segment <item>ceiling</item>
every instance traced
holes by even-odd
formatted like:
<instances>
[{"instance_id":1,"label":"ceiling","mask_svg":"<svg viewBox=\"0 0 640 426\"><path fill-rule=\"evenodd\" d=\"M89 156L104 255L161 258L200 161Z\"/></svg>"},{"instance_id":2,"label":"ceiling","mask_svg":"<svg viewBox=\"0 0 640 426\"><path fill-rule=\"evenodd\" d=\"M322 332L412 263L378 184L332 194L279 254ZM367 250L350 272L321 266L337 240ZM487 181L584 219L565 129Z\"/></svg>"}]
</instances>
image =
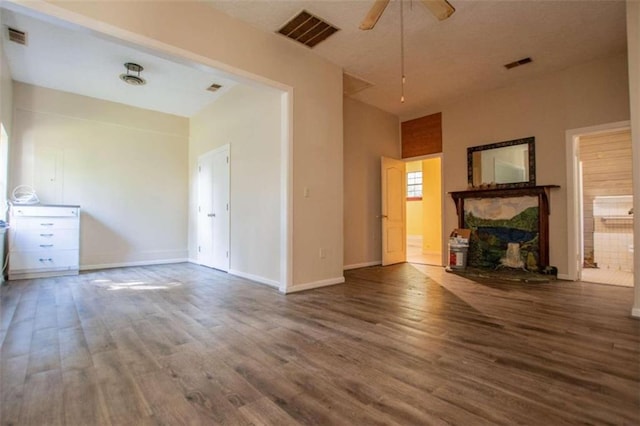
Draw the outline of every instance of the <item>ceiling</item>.
<instances>
[{"instance_id":1,"label":"ceiling","mask_svg":"<svg viewBox=\"0 0 640 426\"><path fill-rule=\"evenodd\" d=\"M3 31L5 51L12 77L16 81L162 112L189 118L237 84L231 76L203 66L197 68L175 62L98 36L55 21L51 22L37 19L11 11L3 10L3 25L27 32L28 41L26 47L6 40L7 31ZM128 72L123 65L127 62L134 62L145 67L140 76L148 82L142 86L129 85L120 80L119 75ZM216 93L205 90L214 83L223 86Z\"/></svg>"},{"instance_id":2,"label":"ceiling","mask_svg":"<svg viewBox=\"0 0 640 426\"><path fill-rule=\"evenodd\" d=\"M303 8L339 28L338 32L313 48L317 54L343 67L346 72L374 85L356 94L354 98L400 116L406 117L474 93L500 87L607 55L626 50L625 1L544 1L522 0L497 1L475 0L449 0L457 10L448 20L436 20L418 0L404 2L404 16L405 72L406 76L405 103L400 103L400 9L398 0L391 2L372 31L360 31L358 27L374 0L342 1L308 1L254 0L234 1L208 0L216 9L270 32L276 31ZM534 62L507 71L503 65L530 56Z\"/></svg>"},{"instance_id":3,"label":"ceiling","mask_svg":"<svg viewBox=\"0 0 640 426\"><path fill-rule=\"evenodd\" d=\"M206 0L213 7L268 32L274 32L303 8L337 27L341 30L312 49L317 54L342 67L345 72L373 84L351 97L405 118L410 117L478 92L498 88L607 55L626 51L625 1L450 0L457 12L445 21L437 21L418 0L405 0L404 16L405 72L406 76L405 103L400 102L401 90L399 0L392 1L372 31L362 31L357 28L374 0L252 0L234 1ZM5 10L2 23L28 32L29 41L26 47L5 41L5 48L14 80L187 117L191 116L236 84L233 76L203 66L193 67L101 37L94 33L49 18L45 21ZM124 84L117 76L125 72L124 62L137 62L145 68L141 76L149 81L147 85L136 87ZM503 65L528 56L534 60L528 65L506 70ZM214 82L224 87L215 94L204 90Z\"/></svg>"}]
</instances>

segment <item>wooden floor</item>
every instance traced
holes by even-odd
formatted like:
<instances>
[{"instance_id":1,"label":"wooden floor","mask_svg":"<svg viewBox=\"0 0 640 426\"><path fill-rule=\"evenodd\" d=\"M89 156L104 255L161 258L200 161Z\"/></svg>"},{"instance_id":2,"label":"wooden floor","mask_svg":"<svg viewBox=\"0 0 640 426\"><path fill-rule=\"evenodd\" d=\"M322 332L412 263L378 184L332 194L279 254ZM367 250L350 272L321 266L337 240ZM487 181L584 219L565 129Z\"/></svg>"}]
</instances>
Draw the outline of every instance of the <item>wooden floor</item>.
<instances>
[{"instance_id":1,"label":"wooden floor","mask_svg":"<svg viewBox=\"0 0 640 426\"><path fill-rule=\"evenodd\" d=\"M0 424L27 425L62 424L74 425L299 424L400 425L447 424L470 425L524 424L537 425L597 424L640 425L640 321L629 318L633 289L580 283L525 284L511 283L478 284L444 272L441 268L404 264L384 268L374 267L346 272L346 284L285 296L268 287L194 265L182 264L98 271L73 277L12 282L2 288Z\"/></svg>"}]
</instances>

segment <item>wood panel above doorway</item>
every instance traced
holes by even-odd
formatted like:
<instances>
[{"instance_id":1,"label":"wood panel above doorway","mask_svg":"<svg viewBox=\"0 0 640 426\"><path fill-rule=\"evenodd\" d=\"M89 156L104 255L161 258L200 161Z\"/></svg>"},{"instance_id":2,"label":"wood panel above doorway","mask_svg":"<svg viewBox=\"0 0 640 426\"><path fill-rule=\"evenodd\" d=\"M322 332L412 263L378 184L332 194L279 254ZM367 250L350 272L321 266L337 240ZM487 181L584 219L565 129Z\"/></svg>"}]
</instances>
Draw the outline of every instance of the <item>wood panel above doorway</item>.
<instances>
[{"instance_id":1,"label":"wood panel above doorway","mask_svg":"<svg viewBox=\"0 0 640 426\"><path fill-rule=\"evenodd\" d=\"M410 158L439 153L442 153L442 113L437 113L401 123L401 132L402 158Z\"/></svg>"}]
</instances>

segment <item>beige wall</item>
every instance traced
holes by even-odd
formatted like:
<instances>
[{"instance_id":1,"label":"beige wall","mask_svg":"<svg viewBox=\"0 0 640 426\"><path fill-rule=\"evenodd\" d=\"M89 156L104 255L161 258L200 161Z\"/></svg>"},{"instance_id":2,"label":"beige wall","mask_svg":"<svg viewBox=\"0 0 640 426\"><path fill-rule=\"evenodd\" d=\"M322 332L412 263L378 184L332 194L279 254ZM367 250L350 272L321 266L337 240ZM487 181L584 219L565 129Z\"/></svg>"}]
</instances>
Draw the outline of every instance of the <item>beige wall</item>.
<instances>
[{"instance_id":1,"label":"beige wall","mask_svg":"<svg viewBox=\"0 0 640 426\"><path fill-rule=\"evenodd\" d=\"M633 161L634 166L633 173L634 214L636 218L640 208L640 167L636 166L640 163L640 2L634 1L627 1L627 44L629 55L628 67L629 73L629 83L631 118ZM632 316L640 318L640 221L636 219L634 222L634 288L634 301L632 311Z\"/></svg>"},{"instance_id":2,"label":"beige wall","mask_svg":"<svg viewBox=\"0 0 640 426\"><path fill-rule=\"evenodd\" d=\"M424 213L423 217L424 225L423 252L430 254L441 254L442 246L442 190L441 167L441 158L431 158L422 161L423 179L423 201L422 199Z\"/></svg>"},{"instance_id":3,"label":"beige wall","mask_svg":"<svg viewBox=\"0 0 640 426\"><path fill-rule=\"evenodd\" d=\"M11 187L21 184L33 185L42 203L81 204L81 268L185 260L187 256L187 174L188 119L19 83L14 84L15 123L11 159Z\"/></svg>"},{"instance_id":4,"label":"beige wall","mask_svg":"<svg viewBox=\"0 0 640 426\"><path fill-rule=\"evenodd\" d=\"M423 204L422 200L411 200L407 201L406 212L406 223L407 235L423 235ZM414 162L408 162L406 165L406 172L422 171L422 162L418 161Z\"/></svg>"},{"instance_id":5,"label":"beige wall","mask_svg":"<svg viewBox=\"0 0 640 426\"><path fill-rule=\"evenodd\" d=\"M8 190L7 186L8 170L8 154L12 131L13 117L13 91L11 74L5 54L2 41L0 44L0 121L7 132L8 140L0 142L0 209L2 213L0 213L0 219L6 220L6 197ZM1 20L1 9L0 10L0 22Z\"/></svg>"},{"instance_id":6,"label":"beige wall","mask_svg":"<svg viewBox=\"0 0 640 426\"><path fill-rule=\"evenodd\" d=\"M262 31L219 12L204 2L183 1L169 2L117 2L111 1L73 2L61 1L57 2L27 2L25 6L54 15L81 25L192 60L272 81L293 88L292 110L293 121L291 128L293 137L291 181L292 215L288 220L292 230L292 278L287 278L289 286L298 288L342 282L343 250L343 151L342 72L341 68L319 57L308 48L296 44L277 35ZM323 247L326 257L320 258L319 251ZM308 188L309 197L304 196L304 188Z\"/></svg>"},{"instance_id":7,"label":"beige wall","mask_svg":"<svg viewBox=\"0 0 640 426\"><path fill-rule=\"evenodd\" d=\"M568 270L567 245L567 212L565 138L566 130L625 120L629 120L629 99L626 54L619 54L580 65L511 86L471 96L460 101L431 110L426 110L417 116L443 111L443 163L445 192L464 190L467 186L466 155L467 147L531 136L536 137L536 180L539 185L556 184L562 187L552 191L550 225L550 264L558 267L560 276L566 275ZM454 203L447 195L444 200L444 229L447 231L456 228L457 220Z\"/></svg>"},{"instance_id":8,"label":"beige wall","mask_svg":"<svg viewBox=\"0 0 640 426\"><path fill-rule=\"evenodd\" d=\"M211 105L194 116L190 121L189 165L190 172L189 219L189 257L195 261L197 240L196 228L197 222L197 162L199 156L226 144L230 144L230 272L275 285L280 281L280 271L281 165L281 113L280 109L281 93L272 89L260 89L243 86L236 86Z\"/></svg>"},{"instance_id":9,"label":"beige wall","mask_svg":"<svg viewBox=\"0 0 640 426\"><path fill-rule=\"evenodd\" d=\"M344 220L344 264L346 269L380 263L381 259L381 222L379 216L381 212L381 186L380 179L381 171L380 156L400 158L399 122L396 116L352 99L344 98Z\"/></svg>"}]
</instances>

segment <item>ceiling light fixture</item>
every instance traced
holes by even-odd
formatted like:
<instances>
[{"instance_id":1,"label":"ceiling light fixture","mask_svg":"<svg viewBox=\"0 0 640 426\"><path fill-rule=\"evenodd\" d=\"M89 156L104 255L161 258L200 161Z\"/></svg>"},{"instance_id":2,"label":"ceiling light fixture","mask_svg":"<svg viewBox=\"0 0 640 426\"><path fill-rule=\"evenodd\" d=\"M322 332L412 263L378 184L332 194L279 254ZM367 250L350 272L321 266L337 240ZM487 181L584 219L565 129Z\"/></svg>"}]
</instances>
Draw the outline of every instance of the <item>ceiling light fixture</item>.
<instances>
[{"instance_id":1,"label":"ceiling light fixture","mask_svg":"<svg viewBox=\"0 0 640 426\"><path fill-rule=\"evenodd\" d=\"M128 84L138 86L146 84L146 80L140 77L140 73L144 68L140 65L133 63L128 62L124 64L127 71L126 74L122 74L119 76L121 80ZM137 73L137 75L130 74L130 72Z\"/></svg>"}]
</instances>

